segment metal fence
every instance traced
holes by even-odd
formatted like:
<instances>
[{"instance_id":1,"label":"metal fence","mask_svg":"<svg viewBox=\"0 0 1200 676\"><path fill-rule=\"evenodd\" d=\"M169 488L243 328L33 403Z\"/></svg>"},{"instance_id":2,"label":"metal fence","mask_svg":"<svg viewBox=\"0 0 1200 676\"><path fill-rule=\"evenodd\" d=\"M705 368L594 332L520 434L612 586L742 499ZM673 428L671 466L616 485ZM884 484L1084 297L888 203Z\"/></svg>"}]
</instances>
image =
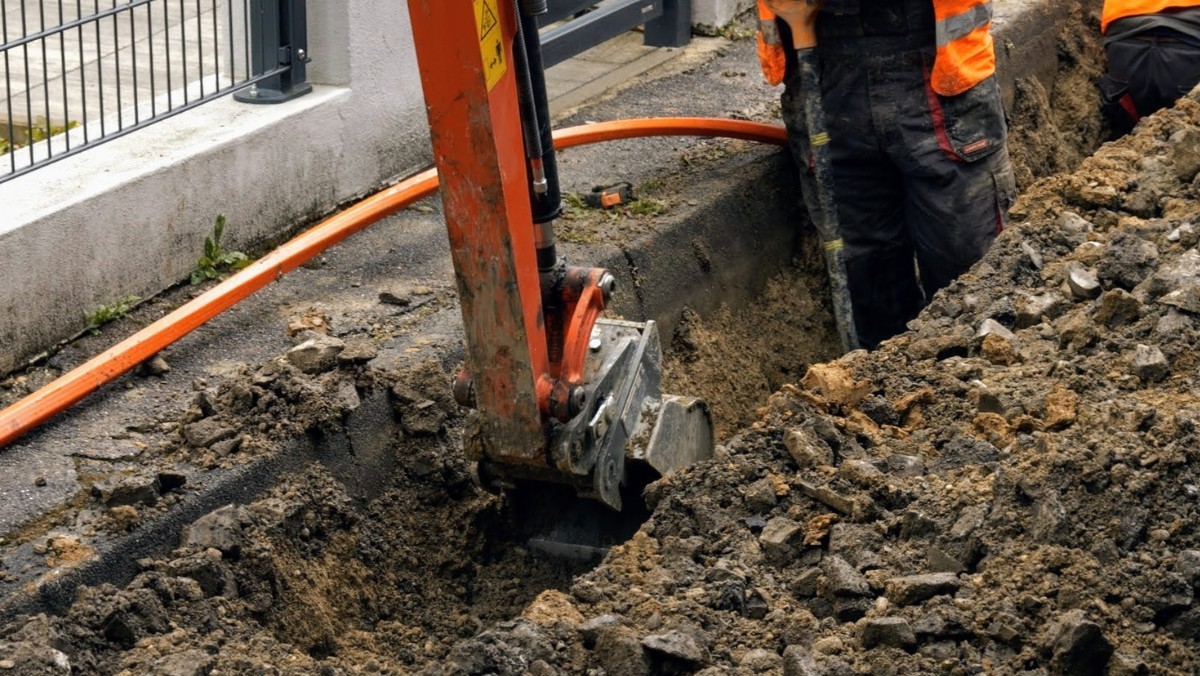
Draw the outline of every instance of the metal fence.
<instances>
[{"instance_id":1,"label":"metal fence","mask_svg":"<svg viewBox=\"0 0 1200 676\"><path fill-rule=\"evenodd\" d=\"M638 26L644 26L644 45L658 47L679 47L687 44L691 38L691 0L552 0L548 0L549 11L538 19L544 28L541 36L544 66L550 67Z\"/></svg>"},{"instance_id":2,"label":"metal fence","mask_svg":"<svg viewBox=\"0 0 1200 676\"><path fill-rule=\"evenodd\" d=\"M280 100L279 91L303 93L304 2L295 0L0 0L0 182L25 174L40 166L134 131L227 94L253 87L246 97L259 103Z\"/></svg>"}]
</instances>

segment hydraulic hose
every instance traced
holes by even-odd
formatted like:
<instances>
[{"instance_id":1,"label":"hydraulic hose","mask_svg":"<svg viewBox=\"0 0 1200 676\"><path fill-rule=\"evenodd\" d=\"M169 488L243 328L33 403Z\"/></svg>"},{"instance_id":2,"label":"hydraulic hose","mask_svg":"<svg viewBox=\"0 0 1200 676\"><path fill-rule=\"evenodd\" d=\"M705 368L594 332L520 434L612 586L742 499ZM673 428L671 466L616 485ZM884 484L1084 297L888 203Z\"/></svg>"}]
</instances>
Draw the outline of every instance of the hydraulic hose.
<instances>
[{"instance_id":1,"label":"hydraulic hose","mask_svg":"<svg viewBox=\"0 0 1200 676\"><path fill-rule=\"evenodd\" d=\"M226 310L346 238L434 193L439 186L436 169L428 169L369 197L324 220L187 303L0 412L0 449L167 347ZM732 138L779 145L787 144L786 132L782 126L739 120L704 118L641 118L571 127L554 133L554 146L562 149L604 141L657 136L703 136Z\"/></svg>"}]
</instances>

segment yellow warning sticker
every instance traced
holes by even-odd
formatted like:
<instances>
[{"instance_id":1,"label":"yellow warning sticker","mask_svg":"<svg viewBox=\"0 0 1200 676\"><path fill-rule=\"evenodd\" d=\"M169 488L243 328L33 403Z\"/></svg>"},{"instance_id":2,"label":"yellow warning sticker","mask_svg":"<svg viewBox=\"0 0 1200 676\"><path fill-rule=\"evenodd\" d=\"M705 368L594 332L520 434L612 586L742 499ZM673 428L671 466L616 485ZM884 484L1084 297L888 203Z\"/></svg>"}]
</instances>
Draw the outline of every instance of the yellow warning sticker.
<instances>
[{"instance_id":1,"label":"yellow warning sticker","mask_svg":"<svg viewBox=\"0 0 1200 676\"><path fill-rule=\"evenodd\" d=\"M488 91L491 91L507 71L502 34L497 7L497 0L474 0L474 8L482 58Z\"/></svg>"}]
</instances>

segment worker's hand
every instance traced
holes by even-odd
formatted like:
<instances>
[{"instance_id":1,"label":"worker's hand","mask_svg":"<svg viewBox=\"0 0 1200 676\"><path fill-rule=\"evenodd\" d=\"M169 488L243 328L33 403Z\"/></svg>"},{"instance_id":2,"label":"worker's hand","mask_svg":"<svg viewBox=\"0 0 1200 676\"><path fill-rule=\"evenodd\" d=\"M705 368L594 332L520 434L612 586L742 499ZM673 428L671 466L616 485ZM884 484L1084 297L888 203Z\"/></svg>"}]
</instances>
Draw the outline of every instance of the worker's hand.
<instances>
[{"instance_id":1,"label":"worker's hand","mask_svg":"<svg viewBox=\"0 0 1200 676\"><path fill-rule=\"evenodd\" d=\"M815 28L817 14L824 0L766 0L766 4L778 17L786 22L791 30L794 49L805 49L815 47L817 42Z\"/></svg>"}]
</instances>

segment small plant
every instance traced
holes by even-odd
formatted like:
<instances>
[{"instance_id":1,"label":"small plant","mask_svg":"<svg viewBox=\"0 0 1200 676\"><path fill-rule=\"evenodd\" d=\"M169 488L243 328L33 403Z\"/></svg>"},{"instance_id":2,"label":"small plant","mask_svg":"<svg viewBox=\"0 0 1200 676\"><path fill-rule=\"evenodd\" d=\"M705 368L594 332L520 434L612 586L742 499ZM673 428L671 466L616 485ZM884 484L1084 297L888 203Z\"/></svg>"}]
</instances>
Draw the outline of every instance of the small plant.
<instances>
[{"instance_id":1,"label":"small plant","mask_svg":"<svg viewBox=\"0 0 1200 676\"><path fill-rule=\"evenodd\" d=\"M589 208L584 198L576 193L570 192L562 194L563 201L569 208L582 210Z\"/></svg>"},{"instance_id":2,"label":"small plant","mask_svg":"<svg viewBox=\"0 0 1200 676\"><path fill-rule=\"evenodd\" d=\"M648 198L639 198L628 205L629 212L634 215L639 216L654 216L662 214L667 211L667 204L660 200Z\"/></svg>"},{"instance_id":3,"label":"small plant","mask_svg":"<svg viewBox=\"0 0 1200 676\"><path fill-rule=\"evenodd\" d=\"M45 117L40 116L34 119L33 125L27 129L28 141L18 142L4 138L0 138L0 155L6 154L25 147L29 144L43 141L52 136L56 136L79 127L79 122L72 120L63 125L49 125Z\"/></svg>"},{"instance_id":4,"label":"small plant","mask_svg":"<svg viewBox=\"0 0 1200 676\"><path fill-rule=\"evenodd\" d=\"M228 271L241 269L249 265L252 261L246 254L240 251L224 251L221 245L221 240L226 222L224 214L218 214L215 223L213 233L205 238L203 254L198 261L197 268L191 275L191 285L197 285L208 280L223 279L228 275Z\"/></svg>"},{"instance_id":5,"label":"small plant","mask_svg":"<svg viewBox=\"0 0 1200 676\"><path fill-rule=\"evenodd\" d=\"M88 323L88 329L93 335L98 334L101 326L125 317L141 299L135 295L128 295L109 305L101 305L94 311L86 315Z\"/></svg>"}]
</instances>

